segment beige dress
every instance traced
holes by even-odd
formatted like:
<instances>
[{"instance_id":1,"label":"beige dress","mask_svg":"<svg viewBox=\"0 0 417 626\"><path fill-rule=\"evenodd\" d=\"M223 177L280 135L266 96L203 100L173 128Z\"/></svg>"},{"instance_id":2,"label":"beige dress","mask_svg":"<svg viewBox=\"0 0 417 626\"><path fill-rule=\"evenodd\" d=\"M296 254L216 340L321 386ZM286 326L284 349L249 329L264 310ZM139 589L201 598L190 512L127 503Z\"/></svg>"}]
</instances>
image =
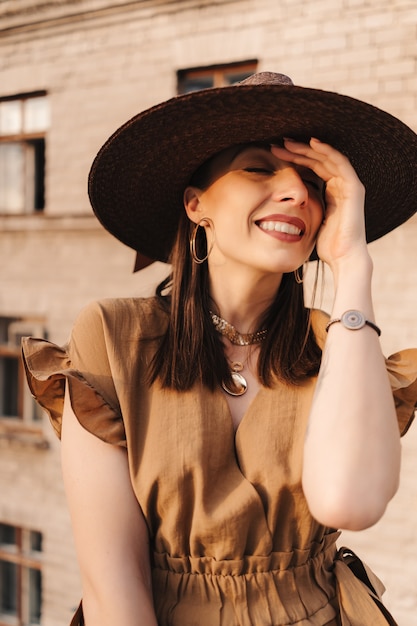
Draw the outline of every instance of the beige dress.
<instances>
[{"instance_id":1,"label":"beige dress","mask_svg":"<svg viewBox=\"0 0 417 626\"><path fill-rule=\"evenodd\" d=\"M159 626L325 626L380 626L395 622L379 608L382 585L367 569L372 591L349 568L350 561L366 575L361 562L335 547L339 533L316 522L311 516L301 486L302 451L305 427L316 379L311 379L297 388L277 383L273 389L261 388L235 432L228 406L220 388L211 392L199 384L183 394L145 383L149 364L167 324L167 316L156 298L140 299L105 300L87 306L76 321L69 344L61 348L42 340L26 339L23 346L29 383L34 395L48 411L55 430L60 435L65 378L68 382L74 413L86 429L108 443L127 447L132 484L150 530L155 607ZM405 432L412 420L417 399L417 350L407 350L386 360L394 393L401 432ZM319 343L323 344L326 315L314 310L313 324ZM81 610L75 623L82 624Z\"/></svg>"}]
</instances>

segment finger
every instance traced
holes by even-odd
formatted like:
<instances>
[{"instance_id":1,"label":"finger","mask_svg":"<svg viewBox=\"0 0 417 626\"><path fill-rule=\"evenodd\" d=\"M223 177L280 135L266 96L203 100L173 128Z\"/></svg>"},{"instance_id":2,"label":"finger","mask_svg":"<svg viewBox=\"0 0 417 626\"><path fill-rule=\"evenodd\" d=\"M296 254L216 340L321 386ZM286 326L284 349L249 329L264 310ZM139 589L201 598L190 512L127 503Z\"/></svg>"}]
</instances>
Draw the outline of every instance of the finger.
<instances>
[{"instance_id":1,"label":"finger","mask_svg":"<svg viewBox=\"0 0 417 626\"><path fill-rule=\"evenodd\" d=\"M341 167L351 165L347 157L331 145L323 142L318 139L313 137L310 140L309 144L295 141L291 139L284 139L284 145L287 150L292 153L323 162L327 160L332 163Z\"/></svg>"},{"instance_id":2,"label":"finger","mask_svg":"<svg viewBox=\"0 0 417 626\"><path fill-rule=\"evenodd\" d=\"M292 162L309 167L308 163L312 162L325 163L329 160L329 156L326 151L320 150L316 150L314 144L311 146L300 142L296 142L292 140L286 139L284 142L284 148L280 148L279 146L271 146L271 151L279 158L283 158L285 157Z\"/></svg>"},{"instance_id":3,"label":"finger","mask_svg":"<svg viewBox=\"0 0 417 626\"><path fill-rule=\"evenodd\" d=\"M342 166L351 165L349 159L342 153L331 145L323 142L316 138L311 138L310 142L310 146L316 154L326 155L331 161Z\"/></svg>"},{"instance_id":4,"label":"finger","mask_svg":"<svg viewBox=\"0 0 417 626\"><path fill-rule=\"evenodd\" d=\"M334 176L350 177L354 174L354 170L347 157L331 146L322 142L316 138L312 138L309 145L289 139L284 140L286 154L286 158L295 164L302 165L311 169L323 179L328 180ZM278 146L276 151L275 146L273 151L278 158L284 158L284 153L280 156Z\"/></svg>"},{"instance_id":5,"label":"finger","mask_svg":"<svg viewBox=\"0 0 417 626\"><path fill-rule=\"evenodd\" d=\"M337 166L331 164L326 155L317 153L304 144L300 144L294 145L294 152L292 146L295 142L289 142L288 146L291 144L291 149L278 147L279 146L271 146L271 150L272 154L281 160L305 167L312 170L321 178L327 181L334 176L340 175Z\"/></svg>"},{"instance_id":6,"label":"finger","mask_svg":"<svg viewBox=\"0 0 417 626\"><path fill-rule=\"evenodd\" d=\"M298 152L292 150L292 146L287 148L285 147L283 148L278 146L272 145L271 148L271 153L275 156L281 160L296 164L305 166L311 168L312 164L319 162L324 162L326 159L326 157L319 155L315 156L313 151L311 151L311 154L305 154L309 147L305 146L302 148L303 152Z\"/></svg>"},{"instance_id":7,"label":"finger","mask_svg":"<svg viewBox=\"0 0 417 626\"><path fill-rule=\"evenodd\" d=\"M307 144L290 139L284 139L284 145L282 146L271 144L271 151L274 153L285 153L293 157L308 156L309 154L313 156L315 154L314 149Z\"/></svg>"}]
</instances>

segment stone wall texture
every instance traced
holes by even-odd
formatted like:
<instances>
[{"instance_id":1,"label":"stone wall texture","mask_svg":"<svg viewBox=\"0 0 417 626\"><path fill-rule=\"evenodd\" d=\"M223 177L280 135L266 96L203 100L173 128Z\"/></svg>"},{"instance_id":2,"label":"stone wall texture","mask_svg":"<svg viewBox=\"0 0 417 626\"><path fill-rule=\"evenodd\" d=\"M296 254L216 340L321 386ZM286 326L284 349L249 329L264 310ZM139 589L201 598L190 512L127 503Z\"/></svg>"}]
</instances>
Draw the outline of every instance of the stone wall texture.
<instances>
[{"instance_id":1,"label":"stone wall texture","mask_svg":"<svg viewBox=\"0 0 417 626\"><path fill-rule=\"evenodd\" d=\"M86 190L87 173L96 151L115 128L137 112L176 94L176 70L257 59L259 69L285 72L298 84L337 91L365 100L392 113L417 131L417 4L411 0L233 0L217 1L31 0L1 0L0 5L0 97L46 89L51 103L51 127L47 134L46 207L43 215L0 216L0 316L38 316L44 320L51 341L65 342L76 314L87 302L101 297L149 294L168 268L159 263L136 275L132 274L134 253L111 238L91 215ZM60 473L59 445L45 418L43 430L50 447L39 449L16 438L0 437L0 522L40 529L44 536L42 626L66 626L80 595L80 585ZM359 552L387 585L386 602L401 626L417 624L417 428L413 427L403 441L404 456L400 488L381 522L363 533L344 533L342 542ZM377 323L383 328L382 343L386 355L404 347L417 346L417 299L416 280L417 254L417 217L370 247L374 260L374 294ZM329 309L331 300L331 280L326 278L322 307Z\"/></svg>"}]
</instances>

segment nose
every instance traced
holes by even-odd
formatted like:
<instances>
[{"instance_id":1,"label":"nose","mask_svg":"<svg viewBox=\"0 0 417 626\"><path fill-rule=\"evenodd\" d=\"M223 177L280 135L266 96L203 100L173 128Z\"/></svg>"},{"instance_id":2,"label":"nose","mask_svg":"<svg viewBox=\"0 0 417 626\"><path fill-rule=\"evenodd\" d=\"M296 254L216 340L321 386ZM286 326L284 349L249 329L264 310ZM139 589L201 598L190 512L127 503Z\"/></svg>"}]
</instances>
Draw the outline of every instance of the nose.
<instances>
[{"instance_id":1,"label":"nose","mask_svg":"<svg viewBox=\"0 0 417 626\"><path fill-rule=\"evenodd\" d=\"M293 168L287 167L277 171L273 183L273 200L277 202L285 202L301 208L306 205L308 200L309 195L308 188L298 172Z\"/></svg>"}]
</instances>

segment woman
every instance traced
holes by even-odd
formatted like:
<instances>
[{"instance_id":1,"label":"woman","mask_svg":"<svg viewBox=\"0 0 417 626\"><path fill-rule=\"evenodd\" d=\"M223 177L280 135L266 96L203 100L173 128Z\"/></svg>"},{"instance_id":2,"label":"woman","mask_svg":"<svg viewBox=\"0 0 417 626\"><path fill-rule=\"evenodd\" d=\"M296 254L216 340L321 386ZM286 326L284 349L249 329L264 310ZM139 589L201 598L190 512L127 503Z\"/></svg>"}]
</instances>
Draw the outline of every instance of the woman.
<instances>
[{"instance_id":1,"label":"woman","mask_svg":"<svg viewBox=\"0 0 417 626\"><path fill-rule=\"evenodd\" d=\"M90 198L98 218L111 233L138 252L139 268L153 260L172 261L172 274L150 299L108 300L92 304L80 314L68 345L62 349L40 340L25 340L24 348L29 384L62 438L63 470L83 582L83 603L72 623L90 626L264 626L305 625L380 626L396 623L381 603L382 584L348 549L336 549L337 529L364 529L379 520L397 488L400 468L400 436L411 423L417 398L417 351L410 350L385 361L381 352L371 299L372 262L365 244L399 225L415 212L417 139L413 132L393 117L366 104L336 94L297 87L281 74L261 73L236 86L199 92L175 98L133 118L112 136L97 155L90 174ZM318 258L329 266L334 276L335 294L331 317L303 306L302 265L310 258Z\"/></svg>"}]
</instances>

